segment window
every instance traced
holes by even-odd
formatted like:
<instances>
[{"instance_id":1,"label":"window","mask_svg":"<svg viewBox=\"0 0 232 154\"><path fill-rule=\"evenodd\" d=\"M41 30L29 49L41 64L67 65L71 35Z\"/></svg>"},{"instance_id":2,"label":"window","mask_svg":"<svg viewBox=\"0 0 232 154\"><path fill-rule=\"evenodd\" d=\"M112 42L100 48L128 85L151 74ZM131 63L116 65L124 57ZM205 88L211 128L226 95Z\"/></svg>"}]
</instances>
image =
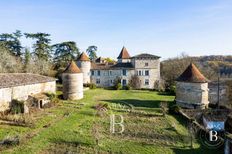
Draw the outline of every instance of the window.
<instances>
[{"instance_id":1,"label":"window","mask_svg":"<svg viewBox=\"0 0 232 154\"><path fill-rule=\"evenodd\" d=\"M149 85L149 79L145 79L145 85Z\"/></svg>"},{"instance_id":2,"label":"window","mask_svg":"<svg viewBox=\"0 0 232 154\"><path fill-rule=\"evenodd\" d=\"M126 76L127 72L124 68L122 71L123 71L123 75Z\"/></svg>"},{"instance_id":3,"label":"window","mask_svg":"<svg viewBox=\"0 0 232 154\"><path fill-rule=\"evenodd\" d=\"M149 70L145 70L145 76L149 76Z\"/></svg>"},{"instance_id":4,"label":"window","mask_svg":"<svg viewBox=\"0 0 232 154\"><path fill-rule=\"evenodd\" d=\"M143 75L142 74L141 70L139 70L139 76Z\"/></svg>"},{"instance_id":5,"label":"window","mask_svg":"<svg viewBox=\"0 0 232 154\"><path fill-rule=\"evenodd\" d=\"M98 76L100 76L100 70L98 70L97 73Z\"/></svg>"},{"instance_id":6,"label":"window","mask_svg":"<svg viewBox=\"0 0 232 154\"><path fill-rule=\"evenodd\" d=\"M145 66L148 66L148 63L145 63Z\"/></svg>"},{"instance_id":7,"label":"window","mask_svg":"<svg viewBox=\"0 0 232 154\"><path fill-rule=\"evenodd\" d=\"M94 70L92 70L91 73L92 76L94 76Z\"/></svg>"},{"instance_id":8,"label":"window","mask_svg":"<svg viewBox=\"0 0 232 154\"><path fill-rule=\"evenodd\" d=\"M96 79L96 84L100 84L100 79Z\"/></svg>"},{"instance_id":9,"label":"window","mask_svg":"<svg viewBox=\"0 0 232 154\"><path fill-rule=\"evenodd\" d=\"M112 75L112 71L110 69L109 74L111 77Z\"/></svg>"},{"instance_id":10,"label":"window","mask_svg":"<svg viewBox=\"0 0 232 154\"><path fill-rule=\"evenodd\" d=\"M113 84L113 80L110 80L110 83Z\"/></svg>"},{"instance_id":11,"label":"window","mask_svg":"<svg viewBox=\"0 0 232 154\"><path fill-rule=\"evenodd\" d=\"M127 83L125 79L122 80L122 85L125 86L126 86Z\"/></svg>"}]
</instances>

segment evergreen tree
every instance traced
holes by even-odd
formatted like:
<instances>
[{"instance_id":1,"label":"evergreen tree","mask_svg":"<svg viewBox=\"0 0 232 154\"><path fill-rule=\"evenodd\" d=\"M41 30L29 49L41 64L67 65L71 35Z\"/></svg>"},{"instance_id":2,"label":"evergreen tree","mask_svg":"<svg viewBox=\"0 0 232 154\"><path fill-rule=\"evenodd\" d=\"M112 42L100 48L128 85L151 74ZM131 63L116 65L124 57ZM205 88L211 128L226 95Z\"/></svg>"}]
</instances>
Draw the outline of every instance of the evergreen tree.
<instances>
[{"instance_id":1,"label":"evergreen tree","mask_svg":"<svg viewBox=\"0 0 232 154\"><path fill-rule=\"evenodd\" d=\"M50 34L44 33L25 33L26 38L28 38L35 39L36 41L33 45L34 50L33 54L34 54L39 58L37 59L42 59L48 61L51 57L51 51L50 42L51 40L49 38Z\"/></svg>"},{"instance_id":2,"label":"evergreen tree","mask_svg":"<svg viewBox=\"0 0 232 154\"><path fill-rule=\"evenodd\" d=\"M90 60L95 60L97 57L97 52L96 54L97 50L97 46L89 46L86 51L89 56Z\"/></svg>"},{"instance_id":3,"label":"evergreen tree","mask_svg":"<svg viewBox=\"0 0 232 154\"><path fill-rule=\"evenodd\" d=\"M72 60L76 60L76 59L80 54L78 47L77 47L75 42L71 41L66 41L68 42L64 42L57 44L53 45L52 48L54 55L54 60L56 68L58 68L62 66L63 67L67 65L67 63L71 61Z\"/></svg>"},{"instance_id":4,"label":"evergreen tree","mask_svg":"<svg viewBox=\"0 0 232 154\"><path fill-rule=\"evenodd\" d=\"M17 31L11 34L7 33L4 33L0 34L0 43L1 41L3 45L7 48L8 48L11 53L16 56L19 57L22 55L22 46L20 40L20 39L22 36L21 31L17 30L15 30Z\"/></svg>"}]
</instances>

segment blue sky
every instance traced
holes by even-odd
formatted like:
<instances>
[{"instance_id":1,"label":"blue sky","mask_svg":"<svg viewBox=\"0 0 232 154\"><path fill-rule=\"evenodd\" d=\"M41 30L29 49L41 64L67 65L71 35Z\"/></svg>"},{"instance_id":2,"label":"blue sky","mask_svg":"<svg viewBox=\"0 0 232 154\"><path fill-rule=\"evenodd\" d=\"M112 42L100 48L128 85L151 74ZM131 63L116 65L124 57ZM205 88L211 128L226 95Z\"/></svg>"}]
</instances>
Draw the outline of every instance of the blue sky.
<instances>
[{"instance_id":1,"label":"blue sky","mask_svg":"<svg viewBox=\"0 0 232 154\"><path fill-rule=\"evenodd\" d=\"M12 32L18 29L24 32L44 32L51 33L52 43L56 43L70 40L76 42L79 48L83 51L90 45L94 45L98 46L99 52L99 56L116 58L118 55L123 45L125 45L131 55L145 52L161 56L164 59L177 56L184 52L192 56L207 55L215 55L222 54L227 55L232 54L232 0L39 0L35 1L29 0L2 0L0 3L0 33L7 32ZM25 45L30 46L30 42L22 40Z\"/></svg>"}]
</instances>

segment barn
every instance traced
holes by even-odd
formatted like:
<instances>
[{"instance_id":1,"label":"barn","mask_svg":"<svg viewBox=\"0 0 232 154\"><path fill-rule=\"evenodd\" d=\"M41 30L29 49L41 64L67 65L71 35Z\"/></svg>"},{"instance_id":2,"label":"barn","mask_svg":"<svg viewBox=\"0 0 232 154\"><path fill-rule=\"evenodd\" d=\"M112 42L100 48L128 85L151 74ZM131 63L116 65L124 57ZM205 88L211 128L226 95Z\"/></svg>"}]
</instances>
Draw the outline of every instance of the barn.
<instances>
[{"instance_id":1,"label":"barn","mask_svg":"<svg viewBox=\"0 0 232 154\"><path fill-rule=\"evenodd\" d=\"M36 74L24 73L4 73L0 74L0 111L4 111L8 109L9 109L12 100L18 100L23 101L28 99L28 96L37 94L42 93L55 93L56 89L56 79L54 78L49 77Z\"/></svg>"}]
</instances>

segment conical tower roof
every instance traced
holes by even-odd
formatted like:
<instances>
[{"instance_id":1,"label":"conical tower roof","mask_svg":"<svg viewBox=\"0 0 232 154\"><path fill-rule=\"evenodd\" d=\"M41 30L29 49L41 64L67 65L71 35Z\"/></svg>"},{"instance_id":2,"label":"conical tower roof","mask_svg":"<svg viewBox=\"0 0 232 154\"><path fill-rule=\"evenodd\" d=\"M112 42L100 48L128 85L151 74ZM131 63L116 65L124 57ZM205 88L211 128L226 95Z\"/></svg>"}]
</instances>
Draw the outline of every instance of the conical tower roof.
<instances>
[{"instance_id":1,"label":"conical tower roof","mask_svg":"<svg viewBox=\"0 0 232 154\"><path fill-rule=\"evenodd\" d=\"M177 81L182 82L188 82L199 83L203 83L208 82L208 79L204 77L204 76L192 62L186 69L177 79Z\"/></svg>"},{"instance_id":2,"label":"conical tower roof","mask_svg":"<svg viewBox=\"0 0 232 154\"><path fill-rule=\"evenodd\" d=\"M78 58L79 61L90 61L90 60L86 53L84 52L82 52L80 56Z\"/></svg>"},{"instance_id":3,"label":"conical tower roof","mask_svg":"<svg viewBox=\"0 0 232 154\"><path fill-rule=\"evenodd\" d=\"M71 62L64 71L63 73L68 73L72 74L77 73L81 73L80 69L78 67L74 61L71 61Z\"/></svg>"},{"instance_id":4,"label":"conical tower roof","mask_svg":"<svg viewBox=\"0 0 232 154\"><path fill-rule=\"evenodd\" d=\"M125 49L124 45L118 57L116 58L121 59L129 59L130 57L130 56L126 48Z\"/></svg>"}]
</instances>

